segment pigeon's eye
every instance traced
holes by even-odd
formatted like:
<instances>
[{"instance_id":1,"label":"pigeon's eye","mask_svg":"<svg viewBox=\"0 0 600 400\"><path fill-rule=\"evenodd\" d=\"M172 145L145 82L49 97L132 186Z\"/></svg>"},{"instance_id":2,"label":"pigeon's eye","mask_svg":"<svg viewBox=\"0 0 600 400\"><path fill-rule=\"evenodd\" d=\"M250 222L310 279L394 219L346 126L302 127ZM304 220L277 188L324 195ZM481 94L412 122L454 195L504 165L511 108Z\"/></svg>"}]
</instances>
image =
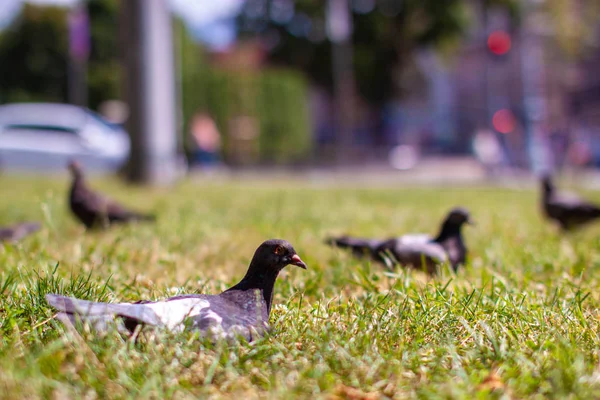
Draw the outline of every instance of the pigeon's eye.
<instances>
[{"instance_id":1,"label":"pigeon's eye","mask_svg":"<svg viewBox=\"0 0 600 400\"><path fill-rule=\"evenodd\" d=\"M275 254L280 256L284 254L285 251L283 247L281 246L277 246L274 251Z\"/></svg>"}]
</instances>

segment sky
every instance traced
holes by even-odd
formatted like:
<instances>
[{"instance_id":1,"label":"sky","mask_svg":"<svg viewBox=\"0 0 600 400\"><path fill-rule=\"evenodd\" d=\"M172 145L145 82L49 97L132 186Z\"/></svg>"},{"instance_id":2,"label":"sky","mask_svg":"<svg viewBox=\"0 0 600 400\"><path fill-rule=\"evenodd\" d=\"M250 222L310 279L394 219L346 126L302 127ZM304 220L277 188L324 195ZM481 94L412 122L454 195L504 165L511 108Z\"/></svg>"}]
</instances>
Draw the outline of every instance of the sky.
<instances>
[{"instance_id":1,"label":"sky","mask_svg":"<svg viewBox=\"0 0 600 400\"><path fill-rule=\"evenodd\" d=\"M245 0L168 0L174 13L182 17L193 30L197 37L211 47L217 49L226 48L235 38L235 28L233 21ZM0 0L3 4L0 8L0 29L8 25L17 14L23 3L69 6L76 4L79 0Z\"/></svg>"}]
</instances>

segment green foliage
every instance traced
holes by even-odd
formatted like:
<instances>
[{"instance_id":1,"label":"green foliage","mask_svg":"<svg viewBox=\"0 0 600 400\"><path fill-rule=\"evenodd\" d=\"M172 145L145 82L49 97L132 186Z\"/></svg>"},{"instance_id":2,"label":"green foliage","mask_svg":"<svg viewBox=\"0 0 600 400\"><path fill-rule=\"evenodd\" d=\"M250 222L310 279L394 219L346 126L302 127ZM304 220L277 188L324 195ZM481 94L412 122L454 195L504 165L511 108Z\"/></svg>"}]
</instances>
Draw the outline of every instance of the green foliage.
<instances>
[{"instance_id":1,"label":"green foliage","mask_svg":"<svg viewBox=\"0 0 600 400\"><path fill-rule=\"evenodd\" d=\"M407 0L402 2L388 1L378 1L375 9L367 14L353 13L353 31L354 63L357 83L360 94L371 104L378 105L399 94L396 77L409 65L414 51L421 46L434 46L443 47L461 37L469 23L466 10L468 5L462 0L437 1ZM284 27L272 22L268 23L268 29L264 29L264 16L254 19L244 14L239 19L239 27L251 35L261 32L266 32L271 36L275 30L281 39L279 43L270 53L270 58L274 62L295 67L306 71L314 81L331 89L333 84L331 56L331 44L325 40L312 41L305 37L299 37L292 34ZM294 1L296 13L303 13L311 19L311 28L317 30L325 30L325 3L311 0ZM250 0L246 2L248 9L256 9L255 3L260 1Z\"/></svg>"},{"instance_id":2,"label":"green foliage","mask_svg":"<svg viewBox=\"0 0 600 400\"><path fill-rule=\"evenodd\" d=\"M25 102L29 101L68 102L68 72L69 68L67 16L68 9L60 7L37 6L25 4L16 21L4 31L0 35L0 102ZM120 70L118 59L117 0L89 0L87 4L90 19L91 49L88 65L88 91L89 107L95 109L102 101L119 98Z\"/></svg>"},{"instance_id":3,"label":"green foliage","mask_svg":"<svg viewBox=\"0 0 600 400\"><path fill-rule=\"evenodd\" d=\"M600 285L599 226L593 226L569 236L560 236L537 213L538 192L484 187L387 189L327 188L296 181L186 182L175 188L151 191L123 186L111 181L93 181L93 185L126 202L159 213L158 223L115 228L107 232L87 233L72 220L65 207L66 180L1 177L0 185L13 189L0 197L0 224L22 219L43 219L46 227L20 244L0 247L0 398L80 398L84 397L135 398L319 398L396 398L599 398L600 390L598 365ZM147 332L133 343L114 333L99 337L84 330L78 339L51 318L54 312L43 300L44 293L57 292L97 300L122 301L163 298L180 293L217 293L242 277L255 247L270 236L288 238L308 265L309 270L285 269L275 287L271 335L252 344L207 344L192 333ZM323 245L323 237L344 232L384 238L406 232L435 232L441 216L456 203L469 207L478 225L464 229L471 261L455 275L448 268L432 280L415 271L384 272L382 268ZM589 193L589 198L600 200L598 193Z\"/></svg>"},{"instance_id":4,"label":"green foliage","mask_svg":"<svg viewBox=\"0 0 600 400\"><path fill-rule=\"evenodd\" d=\"M88 106L95 110L103 101L121 98L120 94L121 78L121 66L119 62L119 53L118 4L117 0L87 0L87 6L90 22L91 48L88 64L87 86L88 90Z\"/></svg>"},{"instance_id":5,"label":"green foliage","mask_svg":"<svg viewBox=\"0 0 600 400\"><path fill-rule=\"evenodd\" d=\"M300 73L287 69L262 68L249 70L237 69L222 69L210 66L202 49L191 40L181 23L175 25L175 36L181 52L182 96L182 107L184 123L184 132L189 132L191 119L196 112L203 111L209 112L214 118L223 137L225 158L230 164L247 163L287 164L306 160L309 155L311 141L308 110L307 82ZM239 127L235 122L243 118L258 135L247 142L236 141ZM193 144L187 139L188 149L193 151Z\"/></svg>"},{"instance_id":6,"label":"green foliage","mask_svg":"<svg viewBox=\"0 0 600 400\"><path fill-rule=\"evenodd\" d=\"M54 7L38 7L25 4L17 20L6 30L0 33L0 101L5 102L34 101L64 101L67 96L67 41L66 12L64 8Z\"/></svg>"},{"instance_id":7,"label":"green foliage","mask_svg":"<svg viewBox=\"0 0 600 400\"><path fill-rule=\"evenodd\" d=\"M553 38L563 53L572 58L582 58L592 52L597 51L597 42L598 38L597 31L598 22L600 14L600 2L593 0L571 1L573 0L549 0L541 4L541 10L549 16L549 20L554 28L554 32Z\"/></svg>"},{"instance_id":8,"label":"green foliage","mask_svg":"<svg viewBox=\"0 0 600 400\"><path fill-rule=\"evenodd\" d=\"M261 74L259 82L260 88L258 101L261 118L260 150L261 160L283 164L306 160L311 144L311 138L307 105L308 101L307 84L304 78L299 74L290 70L269 70Z\"/></svg>"}]
</instances>

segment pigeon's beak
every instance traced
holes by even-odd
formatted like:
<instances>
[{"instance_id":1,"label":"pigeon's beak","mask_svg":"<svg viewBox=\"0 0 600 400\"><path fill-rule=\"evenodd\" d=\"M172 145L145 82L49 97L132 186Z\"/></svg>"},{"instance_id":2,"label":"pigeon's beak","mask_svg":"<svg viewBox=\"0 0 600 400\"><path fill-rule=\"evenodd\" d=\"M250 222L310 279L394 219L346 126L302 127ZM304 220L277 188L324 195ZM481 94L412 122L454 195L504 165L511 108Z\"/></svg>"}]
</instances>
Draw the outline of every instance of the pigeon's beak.
<instances>
[{"instance_id":1,"label":"pigeon's beak","mask_svg":"<svg viewBox=\"0 0 600 400\"><path fill-rule=\"evenodd\" d=\"M468 225L475 226L477 225L475 221L471 218L468 218L466 222Z\"/></svg>"},{"instance_id":2,"label":"pigeon's beak","mask_svg":"<svg viewBox=\"0 0 600 400\"><path fill-rule=\"evenodd\" d=\"M294 254L290 259L290 264L297 266L303 269L307 269L307 267L306 265L297 254Z\"/></svg>"}]
</instances>

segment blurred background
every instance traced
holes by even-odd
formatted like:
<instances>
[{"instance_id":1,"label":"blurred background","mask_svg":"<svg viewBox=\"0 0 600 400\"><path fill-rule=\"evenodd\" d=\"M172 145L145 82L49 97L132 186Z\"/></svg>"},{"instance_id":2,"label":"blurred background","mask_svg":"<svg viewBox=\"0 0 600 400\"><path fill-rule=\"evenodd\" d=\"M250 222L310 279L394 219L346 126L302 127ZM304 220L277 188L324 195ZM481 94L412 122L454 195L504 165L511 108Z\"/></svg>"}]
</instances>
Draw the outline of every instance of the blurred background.
<instances>
[{"instance_id":1,"label":"blurred background","mask_svg":"<svg viewBox=\"0 0 600 400\"><path fill-rule=\"evenodd\" d=\"M461 171L485 177L538 173L544 171L593 169L600 166L600 1L594 0L76 0L3 0L0 9L0 170L63 170L68 159L77 158L90 169L113 172L126 166L130 180L158 183L173 181L182 168L197 171L368 168L374 171Z\"/></svg>"}]
</instances>

